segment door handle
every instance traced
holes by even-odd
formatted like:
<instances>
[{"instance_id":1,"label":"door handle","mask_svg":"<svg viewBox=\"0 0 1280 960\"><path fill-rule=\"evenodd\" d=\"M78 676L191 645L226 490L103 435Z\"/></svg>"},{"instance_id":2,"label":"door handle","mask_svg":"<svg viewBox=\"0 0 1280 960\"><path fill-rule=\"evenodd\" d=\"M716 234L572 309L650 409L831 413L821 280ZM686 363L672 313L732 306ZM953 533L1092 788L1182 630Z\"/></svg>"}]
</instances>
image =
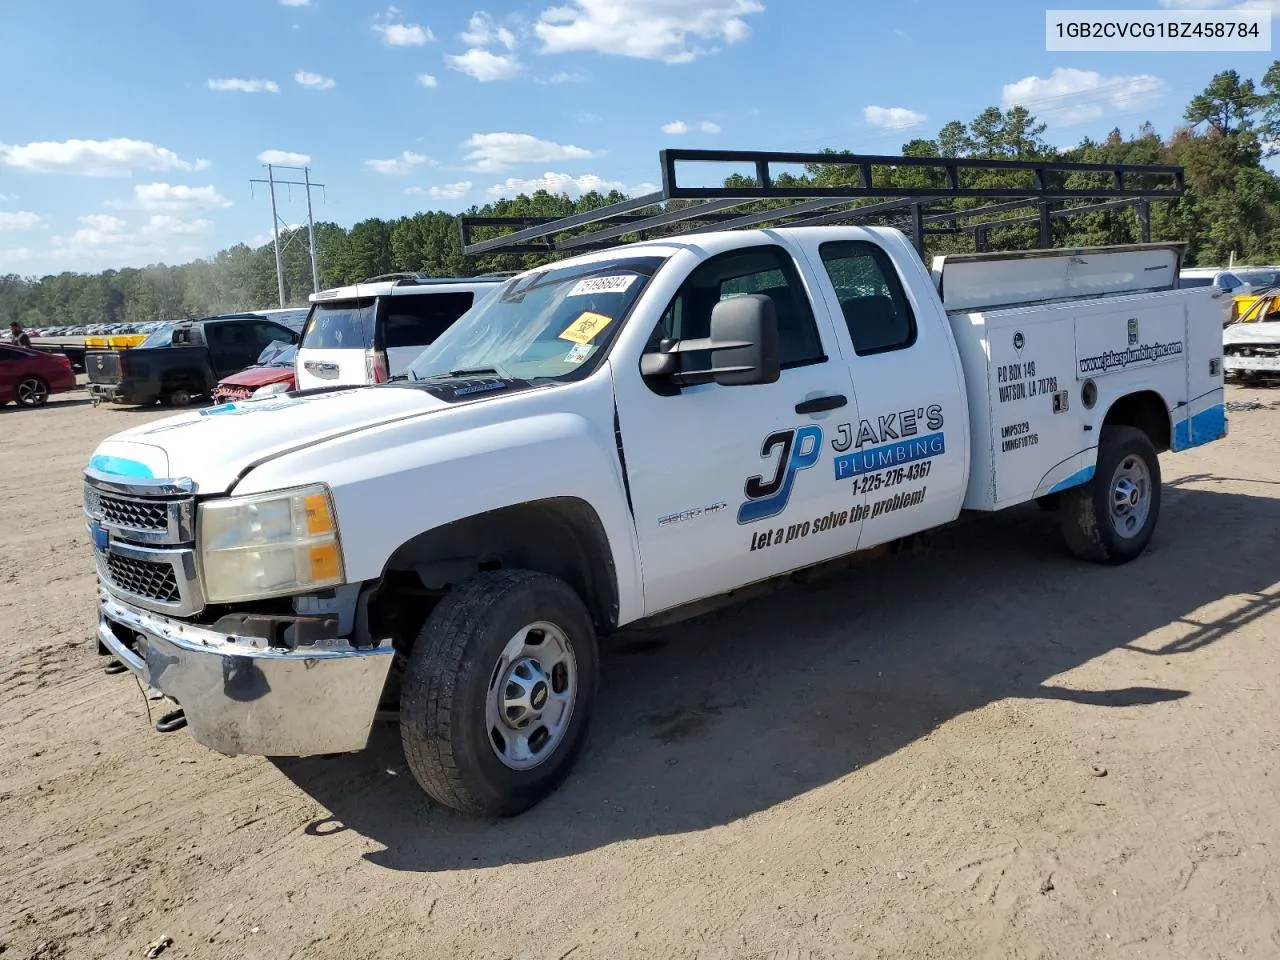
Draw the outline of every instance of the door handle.
<instances>
[{"instance_id":1,"label":"door handle","mask_svg":"<svg viewBox=\"0 0 1280 960\"><path fill-rule=\"evenodd\" d=\"M815 414L838 409L847 405L848 401L844 395L832 395L805 400L795 405L795 413L800 414Z\"/></svg>"}]
</instances>

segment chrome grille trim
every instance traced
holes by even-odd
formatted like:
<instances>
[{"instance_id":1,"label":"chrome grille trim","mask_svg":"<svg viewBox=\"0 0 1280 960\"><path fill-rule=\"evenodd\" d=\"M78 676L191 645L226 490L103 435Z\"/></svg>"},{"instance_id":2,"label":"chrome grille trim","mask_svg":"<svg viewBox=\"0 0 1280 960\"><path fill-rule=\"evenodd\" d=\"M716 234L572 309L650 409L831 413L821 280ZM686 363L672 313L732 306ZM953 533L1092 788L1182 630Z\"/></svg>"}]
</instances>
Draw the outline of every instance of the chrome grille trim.
<instances>
[{"instance_id":1,"label":"chrome grille trim","mask_svg":"<svg viewBox=\"0 0 1280 960\"><path fill-rule=\"evenodd\" d=\"M91 469L85 471L84 510L90 529L90 538L102 544L94 549L96 570L103 589L144 610L180 617L190 617L204 610L205 602L198 572L195 545L195 484L185 479L120 478L101 474Z\"/></svg>"},{"instance_id":2,"label":"chrome grille trim","mask_svg":"<svg viewBox=\"0 0 1280 960\"><path fill-rule=\"evenodd\" d=\"M190 543L194 540L194 520L195 506L193 498L171 499L142 498L127 496L103 489L86 480L84 487L84 512L89 519L97 522L126 540L166 545Z\"/></svg>"},{"instance_id":3,"label":"chrome grille trim","mask_svg":"<svg viewBox=\"0 0 1280 960\"><path fill-rule=\"evenodd\" d=\"M205 604L196 569L194 549L159 549L135 546L112 540L106 551L94 550L99 578L108 591L144 609L177 616L190 616L202 610Z\"/></svg>"}]
</instances>

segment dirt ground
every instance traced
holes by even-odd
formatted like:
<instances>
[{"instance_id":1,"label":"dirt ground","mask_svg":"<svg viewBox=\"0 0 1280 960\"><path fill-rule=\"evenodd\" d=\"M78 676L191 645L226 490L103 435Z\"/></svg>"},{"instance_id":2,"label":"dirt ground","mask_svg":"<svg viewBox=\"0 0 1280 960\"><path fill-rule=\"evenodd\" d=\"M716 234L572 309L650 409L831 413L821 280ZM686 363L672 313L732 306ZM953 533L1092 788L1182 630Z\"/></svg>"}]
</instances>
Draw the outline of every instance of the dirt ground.
<instances>
[{"instance_id":1,"label":"dirt ground","mask_svg":"<svg viewBox=\"0 0 1280 960\"><path fill-rule=\"evenodd\" d=\"M1052 517L1030 509L962 523L903 553L668 630L617 637L607 648L595 730L576 773L554 797L522 818L496 823L472 822L432 806L411 782L392 729L380 729L365 754L336 759L283 761L219 757L180 734L154 734L139 687L129 675L106 677L92 641L94 574L80 512L80 469L101 437L160 412L94 408L76 393L36 410L0 409L0 633L8 654L0 668L0 955L22 958L139 958L162 936L169 958L587 958L591 957L1272 958L1280 956L1280 409L1280 390L1231 391L1264 407L1230 414L1230 438L1196 452L1165 456L1164 514L1148 555L1118 570L1071 561L1056 544Z\"/></svg>"}]
</instances>

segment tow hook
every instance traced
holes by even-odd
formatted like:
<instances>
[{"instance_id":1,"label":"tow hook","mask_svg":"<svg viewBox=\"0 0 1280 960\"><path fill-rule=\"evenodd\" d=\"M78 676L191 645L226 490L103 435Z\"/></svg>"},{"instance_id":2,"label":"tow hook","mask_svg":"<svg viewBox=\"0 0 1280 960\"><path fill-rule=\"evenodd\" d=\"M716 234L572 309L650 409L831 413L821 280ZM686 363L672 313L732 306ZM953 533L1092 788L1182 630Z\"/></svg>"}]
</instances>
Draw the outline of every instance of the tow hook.
<instances>
[{"instance_id":1,"label":"tow hook","mask_svg":"<svg viewBox=\"0 0 1280 960\"><path fill-rule=\"evenodd\" d=\"M155 724L155 730L160 733L170 733L181 729L187 726L187 720L183 709L180 708L163 715Z\"/></svg>"}]
</instances>

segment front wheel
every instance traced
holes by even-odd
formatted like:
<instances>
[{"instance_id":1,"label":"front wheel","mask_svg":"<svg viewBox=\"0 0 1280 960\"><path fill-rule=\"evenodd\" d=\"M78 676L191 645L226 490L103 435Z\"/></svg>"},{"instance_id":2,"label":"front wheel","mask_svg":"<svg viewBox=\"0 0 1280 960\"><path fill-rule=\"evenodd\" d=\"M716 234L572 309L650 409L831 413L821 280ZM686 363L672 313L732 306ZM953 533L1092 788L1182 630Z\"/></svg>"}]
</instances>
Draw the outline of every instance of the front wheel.
<instances>
[{"instance_id":1,"label":"front wheel","mask_svg":"<svg viewBox=\"0 0 1280 960\"><path fill-rule=\"evenodd\" d=\"M501 817L523 813L551 793L567 776L583 743L596 692L598 659L594 627L584 604L571 587L554 577L534 572L510 570L483 573L454 588L429 614L411 652L401 692L400 729L406 760L417 781L430 796L448 807L476 816Z\"/></svg>"},{"instance_id":2,"label":"front wheel","mask_svg":"<svg viewBox=\"0 0 1280 960\"><path fill-rule=\"evenodd\" d=\"M1102 429L1095 474L1090 482L1063 492L1061 504L1062 531L1069 550L1079 558L1100 563L1123 564L1139 556L1148 546L1158 520L1161 503L1161 476L1159 460L1153 445L1145 433L1133 427L1115 426Z\"/></svg>"},{"instance_id":3,"label":"front wheel","mask_svg":"<svg viewBox=\"0 0 1280 960\"><path fill-rule=\"evenodd\" d=\"M41 377L31 376L20 381L16 389L16 399L20 406L35 407L44 405L47 401L50 393L48 384Z\"/></svg>"}]
</instances>

